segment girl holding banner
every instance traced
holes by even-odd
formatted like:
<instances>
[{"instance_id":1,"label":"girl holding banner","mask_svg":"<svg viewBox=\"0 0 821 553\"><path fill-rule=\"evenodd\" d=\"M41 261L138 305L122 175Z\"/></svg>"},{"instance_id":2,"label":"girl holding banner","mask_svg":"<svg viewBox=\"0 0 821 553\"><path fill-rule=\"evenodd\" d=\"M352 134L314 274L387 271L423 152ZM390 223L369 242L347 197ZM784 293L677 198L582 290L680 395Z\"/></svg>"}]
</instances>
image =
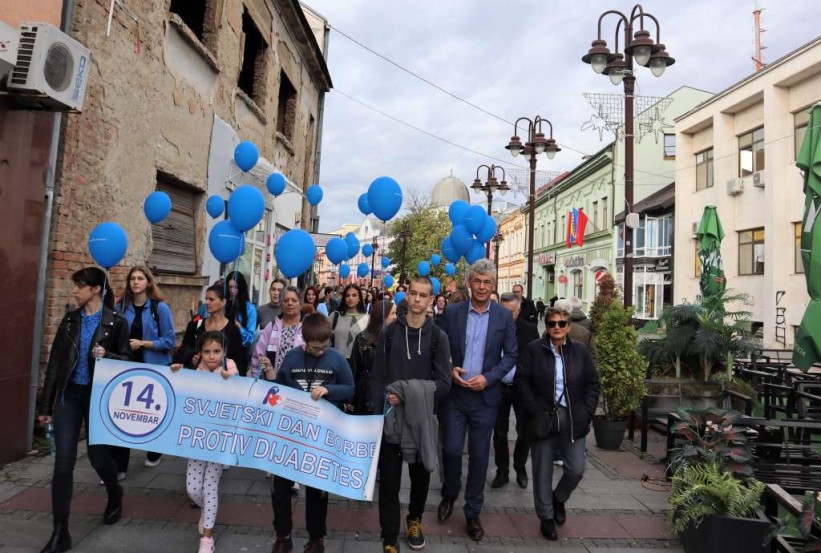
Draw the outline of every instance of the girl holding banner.
<instances>
[{"instance_id":1,"label":"girl holding banner","mask_svg":"<svg viewBox=\"0 0 821 553\"><path fill-rule=\"evenodd\" d=\"M215 549L213 537L213 531L217 514L219 498L218 492L220 479L223 471L223 466L219 463L189 459L187 467L186 484L188 494L192 501L202 509L198 527L201 537L198 553L214 553ZM198 354L199 362L197 370L212 373L217 373L224 379L240 374L236 365L232 360L225 357L225 335L220 331L206 331L202 337ZM182 368L182 364L172 364L171 369L175 372Z\"/></svg>"},{"instance_id":2,"label":"girl holding banner","mask_svg":"<svg viewBox=\"0 0 821 553\"><path fill-rule=\"evenodd\" d=\"M114 311L114 299L111 290L106 288L106 273L98 267L87 267L72 274L72 295L78 307L63 317L52 344L38 410L40 423L44 426L53 422L56 448L52 486L53 533L41 553L56 553L69 550L72 546L68 525L79 434L83 423L88 427L92 383L96 359L103 357L127 361L129 349L129 330L125 318ZM108 445L88 445L88 456L92 465L104 483L108 496L103 518L104 524L114 524L121 518L123 493L117 479L117 465Z\"/></svg>"}]
</instances>

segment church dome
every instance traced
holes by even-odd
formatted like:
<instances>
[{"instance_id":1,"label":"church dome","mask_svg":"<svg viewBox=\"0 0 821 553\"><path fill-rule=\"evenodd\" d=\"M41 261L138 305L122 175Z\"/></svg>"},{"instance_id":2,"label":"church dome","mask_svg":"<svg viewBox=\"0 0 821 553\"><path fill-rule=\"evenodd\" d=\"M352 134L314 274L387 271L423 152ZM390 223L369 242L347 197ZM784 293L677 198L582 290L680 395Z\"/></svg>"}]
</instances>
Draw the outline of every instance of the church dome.
<instances>
[{"instance_id":1,"label":"church dome","mask_svg":"<svg viewBox=\"0 0 821 553\"><path fill-rule=\"evenodd\" d=\"M470 203L470 198L468 188L465 183L451 174L451 175L440 180L434 187L431 196L431 202L433 207L442 208L446 208L455 200L460 199Z\"/></svg>"}]
</instances>

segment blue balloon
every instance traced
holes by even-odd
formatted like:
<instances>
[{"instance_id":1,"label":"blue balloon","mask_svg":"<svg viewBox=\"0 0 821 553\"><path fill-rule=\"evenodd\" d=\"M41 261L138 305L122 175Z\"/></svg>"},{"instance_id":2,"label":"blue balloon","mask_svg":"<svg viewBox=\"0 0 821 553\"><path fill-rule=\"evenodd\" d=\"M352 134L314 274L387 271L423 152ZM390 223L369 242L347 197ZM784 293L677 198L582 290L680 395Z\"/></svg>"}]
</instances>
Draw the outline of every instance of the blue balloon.
<instances>
[{"instance_id":1,"label":"blue balloon","mask_svg":"<svg viewBox=\"0 0 821 553\"><path fill-rule=\"evenodd\" d=\"M446 237L443 241L441 246L442 252L445 258L449 261L454 263L458 261L460 257L460 253L456 250L452 243L451 237Z\"/></svg>"},{"instance_id":2,"label":"blue balloon","mask_svg":"<svg viewBox=\"0 0 821 553\"><path fill-rule=\"evenodd\" d=\"M316 311L326 316L326 317L329 316L328 309L325 303L324 302L320 302L316 307Z\"/></svg>"},{"instance_id":3,"label":"blue balloon","mask_svg":"<svg viewBox=\"0 0 821 553\"><path fill-rule=\"evenodd\" d=\"M237 229L230 220L224 220L215 224L209 235L209 248L213 256L222 263L230 263L242 255L244 248L244 242L242 232Z\"/></svg>"},{"instance_id":4,"label":"blue balloon","mask_svg":"<svg viewBox=\"0 0 821 553\"><path fill-rule=\"evenodd\" d=\"M233 191L229 197L228 204L228 215L235 228L243 232L247 231L255 227L263 217L265 209L265 201L261 192L255 187L249 184L245 184Z\"/></svg>"},{"instance_id":5,"label":"blue balloon","mask_svg":"<svg viewBox=\"0 0 821 553\"><path fill-rule=\"evenodd\" d=\"M451 243L456 251L461 254L464 255L468 253L473 244L473 239L469 230L463 225L457 225L453 227L450 235Z\"/></svg>"},{"instance_id":6,"label":"blue balloon","mask_svg":"<svg viewBox=\"0 0 821 553\"><path fill-rule=\"evenodd\" d=\"M389 288L393 286L394 282L394 278L390 275L385 275L382 280L384 288Z\"/></svg>"},{"instance_id":7,"label":"blue balloon","mask_svg":"<svg viewBox=\"0 0 821 553\"><path fill-rule=\"evenodd\" d=\"M327 257L332 264L337 265L341 263L347 259L348 244L341 238L337 237L329 240L325 249Z\"/></svg>"},{"instance_id":8,"label":"blue balloon","mask_svg":"<svg viewBox=\"0 0 821 553\"><path fill-rule=\"evenodd\" d=\"M266 188L272 195L276 197L283 193L286 187L286 179L282 174L278 173L271 173L266 180Z\"/></svg>"},{"instance_id":9,"label":"blue balloon","mask_svg":"<svg viewBox=\"0 0 821 553\"><path fill-rule=\"evenodd\" d=\"M482 243L477 240L473 242L473 244L469 252L465 256L466 260L471 264L485 257L485 247Z\"/></svg>"},{"instance_id":10,"label":"blue balloon","mask_svg":"<svg viewBox=\"0 0 821 553\"><path fill-rule=\"evenodd\" d=\"M365 244L362 248L362 254L366 257L370 257L373 253L373 246L370 244Z\"/></svg>"},{"instance_id":11,"label":"blue balloon","mask_svg":"<svg viewBox=\"0 0 821 553\"><path fill-rule=\"evenodd\" d=\"M316 247L310 234L303 230L299 229L291 229L278 239L275 249L275 256L279 270L287 278L294 278L306 272L312 267L316 253Z\"/></svg>"},{"instance_id":12,"label":"blue balloon","mask_svg":"<svg viewBox=\"0 0 821 553\"><path fill-rule=\"evenodd\" d=\"M441 259L439 255L435 253L431 255L430 263L434 266L438 266L441 261Z\"/></svg>"},{"instance_id":13,"label":"blue balloon","mask_svg":"<svg viewBox=\"0 0 821 553\"><path fill-rule=\"evenodd\" d=\"M395 305L399 306L403 300L405 300L406 296L405 292L400 292L395 295L394 300Z\"/></svg>"},{"instance_id":14,"label":"blue balloon","mask_svg":"<svg viewBox=\"0 0 821 553\"><path fill-rule=\"evenodd\" d=\"M222 215L224 211L225 207L225 201L221 196L217 195L213 195L208 198L206 205L206 211L212 218L216 218Z\"/></svg>"},{"instance_id":15,"label":"blue balloon","mask_svg":"<svg viewBox=\"0 0 821 553\"><path fill-rule=\"evenodd\" d=\"M437 277L431 277L430 279L433 287L432 292L434 296L439 294L439 293L441 289L441 284Z\"/></svg>"},{"instance_id":16,"label":"blue balloon","mask_svg":"<svg viewBox=\"0 0 821 553\"><path fill-rule=\"evenodd\" d=\"M464 218L470 206L468 203L463 200L456 200L451 203L448 210L448 214L452 224L455 226L463 223Z\"/></svg>"},{"instance_id":17,"label":"blue balloon","mask_svg":"<svg viewBox=\"0 0 821 553\"><path fill-rule=\"evenodd\" d=\"M418 263L417 268L417 272L419 276L428 276L430 272L430 264L426 261L423 260Z\"/></svg>"},{"instance_id":18,"label":"blue balloon","mask_svg":"<svg viewBox=\"0 0 821 553\"><path fill-rule=\"evenodd\" d=\"M381 263L383 268L387 268L391 263L391 261L389 257L385 256L383 256L381 260Z\"/></svg>"},{"instance_id":19,"label":"blue balloon","mask_svg":"<svg viewBox=\"0 0 821 553\"><path fill-rule=\"evenodd\" d=\"M105 222L96 226L89 235L88 243L89 251L93 259L101 266L108 269L118 264L122 259L127 251L128 241L126 233L121 226L113 222Z\"/></svg>"},{"instance_id":20,"label":"blue balloon","mask_svg":"<svg viewBox=\"0 0 821 553\"><path fill-rule=\"evenodd\" d=\"M350 267L345 264L341 264L339 268L339 276L343 279L347 278L349 276L350 272Z\"/></svg>"},{"instance_id":21,"label":"blue balloon","mask_svg":"<svg viewBox=\"0 0 821 553\"><path fill-rule=\"evenodd\" d=\"M353 258L359 252L360 243L356 236L353 232L348 232L345 237L345 241L347 245L347 255L349 259Z\"/></svg>"},{"instance_id":22,"label":"blue balloon","mask_svg":"<svg viewBox=\"0 0 821 553\"><path fill-rule=\"evenodd\" d=\"M357 276L360 278L364 278L368 276L369 272L369 268L368 264L363 262L364 263L360 263L357 267Z\"/></svg>"},{"instance_id":23,"label":"blue balloon","mask_svg":"<svg viewBox=\"0 0 821 553\"><path fill-rule=\"evenodd\" d=\"M259 157L259 151L257 146L253 142L247 141L243 141L237 145L234 151L234 158L235 162L240 169L245 172L249 171L257 164Z\"/></svg>"},{"instance_id":24,"label":"blue balloon","mask_svg":"<svg viewBox=\"0 0 821 553\"><path fill-rule=\"evenodd\" d=\"M372 182L368 190L368 204L373 213L381 220L385 222L389 220L395 216L401 208L403 197L401 188L395 180L389 177L379 177Z\"/></svg>"},{"instance_id":25,"label":"blue balloon","mask_svg":"<svg viewBox=\"0 0 821 553\"><path fill-rule=\"evenodd\" d=\"M306 197L310 205L314 206L320 203L323 197L323 192L320 186L316 184L312 184L308 189L306 193Z\"/></svg>"},{"instance_id":26,"label":"blue balloon","mask_svg":"<svg viewBox=\"0 0 821 553\"><path fill-rule=\"evenodd\" d=\"M476 234L480 232L485 223L487 216L485 209L482 206L474 205L469 207L464 217L463 223L472 234Z\"/></svg>"},{"instance_id":27,"label":"blue balloon","mask_svg":"<svg viewBox=\"0 0 821 553\"><path fill-rule=\"evenodd\" d=\"M358 199L358 207L361 213L367 216L372 213L371 209L369 205L368 196L368 192L361 194Z\"/></svg>"},{"instance_id":28,"label":"blue balloon","mask_svg":"<svg viewBox=\"0 0 821 553\"><path fill-rule=\"evenodd\" d=\"M445 266L445 272L450 276L454 276L456 273L456 266L452 263L447 263Z\"/></svg>"},{"instance_id":29,"label":"blue balloon","mask_svg":"<svg viewBox=\"0 0 821 553\"><path fill-rule=\"evenodd\" d=\"M486 215L486 219L482 228L477 234L477 239L484 243L491 241L496 234L497 230L497 224L493 217Z\"/></svg>"},{"instance_id":30,"label":"blue balloon","mask_svg":"<svg viewBox=\"0 0 821 553\"><path fill-rule=\"evenodd\" d=\"M166 218L169 214L172 207L172 203L168 193L161 191L155 191L148 196L144 203L144 212L148 220L153 224L157 224Z\"/></svg>"}]
</instances>

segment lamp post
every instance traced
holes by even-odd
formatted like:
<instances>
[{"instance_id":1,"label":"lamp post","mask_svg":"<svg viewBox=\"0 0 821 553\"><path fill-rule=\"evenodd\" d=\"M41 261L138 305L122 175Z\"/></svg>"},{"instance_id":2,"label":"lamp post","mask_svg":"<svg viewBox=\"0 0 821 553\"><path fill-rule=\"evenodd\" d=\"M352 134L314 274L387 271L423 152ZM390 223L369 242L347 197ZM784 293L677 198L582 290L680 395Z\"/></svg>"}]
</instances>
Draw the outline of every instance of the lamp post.
<instances>
[{"instance_id":1,"label":"lamp post","mask_svg":"<svg viewBox=\"0 0 821 553\"><path fill-rule=\"evenodd\" d=\"M476 176L471 188L477 193L485 193L487 197L487 210L488 216L492 216L492 203L494 192L499 191L503 196L510 189L505 179L505 175L504 168L500 166L483 164L477 167ZM484 168L486 172L485 182L484 185L479 177L479 171ZM490 242L486 243L486 257L490 255ZM496 175L497 170L501 171L502 181L497 180Z\"/></svg>"},{"instance_id":2,"label":"lamp post","mask_svg":"<svg viewBox=\"0 0 821 553\"><path fill-rule=\"evenodd\" d=\"M535 230L535 184L537 156L544 152L549 159L553 159L557 153L561 151L553 137L553 127L550 121L538 115L532 120L526 117L521 117L514 123L514 134L506 147L514 157L523 154L529 160L530 174L528 208L528 225L527 284L526 298L530 298L532 294L533 268L533 257ZM527 121L527 138L524 145L518 135L518 124L522 121ZM549 138L546 138L542 130L543 122L549 126Z\"/></svg>"},{"instance_id":3,"label":"lamp post","mask_svg":"<svg viewBox=\"0 0 821 553\"><path fill-rule=\"evenodd\" d=\"M676 62L665 50L665 45L660 42L660 28L657 18L644 10L640 4L635 4L629 16L617 10L608 10L598 18L598 34L587 54L581 60L590 65L595 73L608 75L612 84L617 86L623 83L624 90L625 190L625 214L630 216L633 203L634 157L634 99L635 77L633 72L634 62L642 66L649 67L654 76L660 77L666 68ZM627 231L627 216L625 222L624 270L624 304L629 307L633 301L633 245L632 236ZM615 52L611 53L602 37L602 20L609 14L615 15L618 19L615 31ZM654 21L656 30L656 42L650 38L651 34L644 26L644 18ZM619 52L619 28L624 25L624 52ZM634 34L634 25L638 21L639 28Z\"/></svg>"},{"instance_id":4,"label":"lamp post","mask_svg":"<svg viewBox=\"0 0 821 553\"><path fill-rule=\"evenodd\" d=\"M406 247L412 235L412 233L406 220L403 224L402 229L399 233L399 238L401 245L401 251L400 274L399 284L403 286L406 278L405 268L406 260Z\"/></svg>"},{"instance_id":5,"label":"lamp post","mask_svg":"<svg viewBox=\"0 0 821 553\"><path fill-rule=\"evenodd\" d=\"M498 233L492 239L494 250L494 258L497 277L498 282L499 266L499 251L501 243L505 240L503 236L500 232L496 232Z\"/></svg>"},{"instance_id":6,"label":"lamp post","mask_svg":"<svg viewBox=\"0 0 821 553\"><path fill-rule=\"evenodd\" d=\"M373 252L371 256L372 260L371 261L371 267L370 284L369 288L373 288L374 277L375 265L375 259L376 259L379 247L377 237L378 239L378 235L374 235L372 243Z\"/></svg>"}]
</instances>

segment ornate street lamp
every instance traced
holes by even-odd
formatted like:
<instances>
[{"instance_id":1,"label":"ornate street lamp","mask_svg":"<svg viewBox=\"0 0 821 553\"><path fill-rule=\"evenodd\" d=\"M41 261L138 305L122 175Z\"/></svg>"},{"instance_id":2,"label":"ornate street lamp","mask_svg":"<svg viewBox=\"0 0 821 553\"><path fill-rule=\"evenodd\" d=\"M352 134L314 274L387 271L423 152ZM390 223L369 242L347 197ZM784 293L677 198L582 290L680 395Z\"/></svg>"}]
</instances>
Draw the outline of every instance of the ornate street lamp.
<instances>
[{"instance_id":1,"label":"ornate street lamp","mask_svg":"<svg viewBox=\"0 0 821 553\"><path fill-rule=\"evenodd\" d=\"M498 282L499 264L499 252L500 246L504 239L503 235L499 231L492 239L494 250L494 257L495 265L497 276L497 280Z\"/></svg>"},{"instance_id":2,"label":"ornate street lamp","mask_svg":"<svg viewBox=\"0 0 821 553\"><path fill-rule=\"evenodd\" d=\"M484 193L487 198L487 212L490 217L492 214L492 206L493 194L497 191L504 196L510 189L505 179L505 172L503 167L500 166L483 164L477 167L476 173L476 177L471 187L475 193ZM479 177L479 171L484 168L486 172L484 185ZM490 255L490 243L486 244L486 256ZM496 178L496 171L501 171L501 182Z\"/></svg>"},{"instance_id":3,"label":"ornate street lamp","mask_svg":"<svg viewBox=\"0 0 821 553\"><path fill-rule=\"evenodd\" d=\"M660 27L657 19L638 4L633 8L629 17L618 10L608 10L598 18L598 34L587 54L582 57L582 61L591 65L594 72L607 75L614 85L624 84L625 146L625 213L629 215L633 206L634 154L634 90L635 86L634 63L650 68L652 74L657 77L661 76L667 67L676 62L666 51L665 45L660 42ZM624 266L624 305L631 306L633 299L633 243L631 234L625 231ZM615 52L611 53L602 37L602 20L609 14L615 15L618 20L615 31ZM645 18L653 21L656 29L656 41L651 40L651 32L645 29ZM619 52L619 29L624 26L624 52ZM634 32L634 25L637 21L639 29Z\"/></svg>"},{"instance_id":4,"label":"ornate street lamp","mask_svg":"<svg viewBox=\"0 0 821 553\"><path fill-rule=\"evenodd\" d=\"M368 287L373 288L374 277L375 265L375 259L376 259L379 247L378 240L378 236L374 234L372 244L373 252L371 258L372 258L371 263L370 286Z\"/></svg>"},{"instance_id":5,"label":"ornate street lamp","mask_svg":"<svg viewBox=\"0 0 821 553\"><path fill-rule=\"evenodd\" d=\"M406 278L405 268L406 262L406 249L412 235L408 222L405 221L399 234L398 237L400 241L401 249L401 254L400 273L399 284L404 285Z\"/></svg>"},{"instance_id":6,"label":"ornate street lamp","mask_svg":"<svg viewBox=\"0 0 821 553\"><path fill-rule=\"evenodd\" d=\"M550 121L538 115L533 120L522 116L514 123L514 134L506 147L515 158L521 154L528 158L530 170L529 197L528 202L528 243L527 266L527 288L526 295L529 299L532 294L533 268L533 256L535 232L535 184L537 156L544 152L549 159L553 159L560 150L553 136L553 127ZM527 141L523 144L518 134L518 125L520 121L527 121ZM549 138L546 138L542 130L543 122L549 126Z\"/></svg>"}]
</instances>

